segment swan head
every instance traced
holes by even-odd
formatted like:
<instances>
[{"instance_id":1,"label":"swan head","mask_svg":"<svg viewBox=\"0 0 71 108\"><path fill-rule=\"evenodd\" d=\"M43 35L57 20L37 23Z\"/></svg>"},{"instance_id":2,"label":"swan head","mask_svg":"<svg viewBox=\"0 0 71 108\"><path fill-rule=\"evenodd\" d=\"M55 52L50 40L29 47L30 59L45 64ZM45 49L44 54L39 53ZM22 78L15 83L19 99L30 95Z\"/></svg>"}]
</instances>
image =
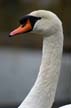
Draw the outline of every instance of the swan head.
<instances>
[{"instance_id":1,"label":"swan head","mask_svg":"<svg viewBox=\"0 0 71 108\"><path fill-rule=\"evenodd\" d=\"M10 33L10 36L12 36L23 33L30 32L36 33L43 34L47 33L48 36L52 34L53 34L58 31L61 26L61 22L59 18L53 13L49 11L43 10L36 10L38 11L34 11L26 15L20 19L20 26L14 30Z\"/></svg>"}]
</instances>

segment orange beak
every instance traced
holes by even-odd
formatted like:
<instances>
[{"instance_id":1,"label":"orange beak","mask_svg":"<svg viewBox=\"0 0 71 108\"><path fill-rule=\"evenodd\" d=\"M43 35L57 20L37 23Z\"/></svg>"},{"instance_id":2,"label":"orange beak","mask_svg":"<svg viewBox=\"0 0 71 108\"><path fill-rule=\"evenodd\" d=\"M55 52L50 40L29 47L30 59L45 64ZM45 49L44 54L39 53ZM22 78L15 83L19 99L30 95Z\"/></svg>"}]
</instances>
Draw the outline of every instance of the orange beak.
<instances>
[{"instance_id":1,"label":"orange beak","mask_svg":"<svg viewBox=\"0 0 71 108\"><path fill-rule=\"evenodd\" d=\"M25 25L25 26L20 25L20 26L11 32L9 36L11 37L12 36L23 33L27 32L33 29L32 28L32 27L29 19L28 19Z\"/></svg>"}]
</instances>

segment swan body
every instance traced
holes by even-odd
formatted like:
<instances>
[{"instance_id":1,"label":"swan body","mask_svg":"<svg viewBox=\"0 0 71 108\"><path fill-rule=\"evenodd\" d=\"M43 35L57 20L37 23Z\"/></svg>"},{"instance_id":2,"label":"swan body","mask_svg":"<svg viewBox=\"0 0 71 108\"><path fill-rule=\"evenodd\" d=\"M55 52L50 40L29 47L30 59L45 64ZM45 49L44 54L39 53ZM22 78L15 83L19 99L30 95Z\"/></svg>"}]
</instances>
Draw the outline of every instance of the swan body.
<instances>
[{"instance_id":1,"label":"swan body","mask_svg":"<svg viewBox=\"0 0 71 108\"><path fill-rule=\"evenodd\" d=\"M36 10L38 11L34 11L22 18L20 22L23 26L14 30L14 31L10 33L10 36L12 36L16 34L23 33L28 31L29 28L30 30L30 32L41 34L43 36L43 40L42 57L41 64L40 66L39 73L35 82L35 83L32 88L28 95L18 108L51 108L53 104L55 96L57 85L58 80L60 72L61 61L63 46L63 34L62 23L58 17L53 13L49 11L43 10ZM26 22L26 24L23 23ZM31 22L31 27L30 25ZM62 106L61 108L63 108ZM65 106L64 108L66 108Z\"/></svg>"},{"instance_id":2,"label":"swan body","mask_svg":"<svg viewBox=\"0 0 71 108\"><path fill-rule=\"evenodd\" d=\"M61 108L71 108L71 104L67 105L60 107Z\"/></svg>"}]
</instances>

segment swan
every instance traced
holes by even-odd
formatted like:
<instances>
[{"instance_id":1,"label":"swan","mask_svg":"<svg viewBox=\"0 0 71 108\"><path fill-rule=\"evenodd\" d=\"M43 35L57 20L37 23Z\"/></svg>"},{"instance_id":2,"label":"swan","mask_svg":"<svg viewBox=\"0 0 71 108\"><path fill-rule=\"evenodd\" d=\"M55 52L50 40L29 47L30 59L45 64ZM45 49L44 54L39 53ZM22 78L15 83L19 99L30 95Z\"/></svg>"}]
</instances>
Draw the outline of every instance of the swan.
<instances>
[{"instance_id":1,"label":"swan","mask_svg":"<svg viewBox=\"0 0 71 108\"><path fill-rule=\"evenodd\" d=\"M16 28L16 29L11 32L9 36L11 37L21 33L26 33L28 32L41 34L43 37L43 43L42 54L42 58L40 67L38 75L36 80L32 88L27 96L18 108L51 108L53 104L55 96L57 85L59 77L60 72L61 62L63 46L63 32L62 23L58 17L57 15L52 12L45 10L36 10L26 15L20 19L20 26ZM69 107L60 107L63 108L71 108Z\"/></svg>"},{"instance_id":2,"label":"swan","mask_svg":"<svg viewBox=\"0 0 71 108\"><path fill-rule=\"evenodd\" d=\"M71 108L71 104L67 105L60 107L61 108Z\"/></svg>"}]
</instances>

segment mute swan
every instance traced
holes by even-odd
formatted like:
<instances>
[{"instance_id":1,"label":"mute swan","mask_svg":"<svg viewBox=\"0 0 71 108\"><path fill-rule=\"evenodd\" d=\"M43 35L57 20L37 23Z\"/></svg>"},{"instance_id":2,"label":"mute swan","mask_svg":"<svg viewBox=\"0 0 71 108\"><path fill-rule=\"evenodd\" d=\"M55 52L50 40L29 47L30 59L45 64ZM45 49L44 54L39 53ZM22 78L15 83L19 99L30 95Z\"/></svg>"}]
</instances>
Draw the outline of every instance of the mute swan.
<instances>
[{"instance_id":1,"label":"mute swan","mask_svg":"<svg viewBox=\"0 0 71 108\"><path fill-rule=\"evenodd\" d=\"M60 107L61 108L71 108L71 104L67 105Z\"/></svg>"},{"instance_id":2,"label":"mute swan","mask_svg":"<svg viewBox=\"0 0 71 108\"><path fill-rule=\"evenodd\" d=\"M21 18L20 23L20 27L19 27L10 33L10 36L13 36L22 33L30 32L42 34L43 38L43 45L42 58L40 67L39 72L37 79L30 92L23 102L22 103L18 108L51 108L53 104L55 96L57 85L58 80L60 71L61 60L63 47L63 33L62 24L59 18L53 13L49 11L43 10L36 10L38 11L34 11ZM64 108L71 108L69 107L61 107Z\"/></svg>"}]
</instances>

